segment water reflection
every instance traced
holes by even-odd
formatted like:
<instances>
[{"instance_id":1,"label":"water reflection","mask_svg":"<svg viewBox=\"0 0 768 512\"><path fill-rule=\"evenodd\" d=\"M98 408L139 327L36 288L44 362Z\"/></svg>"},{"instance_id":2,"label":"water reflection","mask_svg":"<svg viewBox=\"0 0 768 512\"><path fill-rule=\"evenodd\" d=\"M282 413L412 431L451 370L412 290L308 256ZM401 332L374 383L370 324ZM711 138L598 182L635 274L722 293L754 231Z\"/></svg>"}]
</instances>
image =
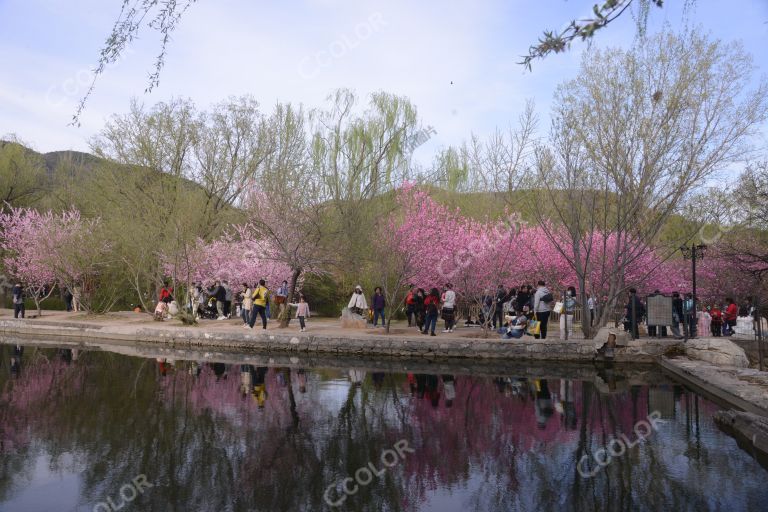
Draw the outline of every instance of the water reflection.
<instances>
[{"instance_id":1,"label":"water reflection","mask_svg":"<svg viewBox=\"0 0 768 512\"><path fill-rule=\"evenodd\" d=\"M555 378L557 369L541 372L541 378L513 375L475 377L459 373L392 373L360 369L309 369L164 358L143 359L110 353L0 345L0 452L0 510L91 510L140 474L154 485L123 510L329 510L322 496L328 486L365 467L402 439L415 449L343 503L342 510L720 510L760 509L768 496L768 473L712 424L711 414L719 408L685 389L656 377L646 384L615 369L595 369L590 380ZM652 411L659 411L664 421L657 432L588 480L578 476L575 463L631 429Z\"/></svg>"}]
</instances>

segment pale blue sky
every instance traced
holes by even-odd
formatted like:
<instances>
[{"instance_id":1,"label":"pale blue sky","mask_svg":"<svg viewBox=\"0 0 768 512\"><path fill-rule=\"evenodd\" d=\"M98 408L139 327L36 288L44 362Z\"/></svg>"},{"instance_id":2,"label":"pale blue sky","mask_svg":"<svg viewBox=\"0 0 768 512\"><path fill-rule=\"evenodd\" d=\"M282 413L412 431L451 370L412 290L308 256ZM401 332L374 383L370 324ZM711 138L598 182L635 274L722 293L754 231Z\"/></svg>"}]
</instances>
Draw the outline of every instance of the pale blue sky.
<instances>
[{"instance_id":1,"label":"pale blue sky","mask_svg":"<svg viewBox=\"0 0 768 512\"><path fill-rule=\"evenodd\" d=\"M323 105L326 96L337 87L349 87L363 96L378 89L408 96L417 107L424 125L432 125L438 133L416 151L415 158L426 165L438 147L462 142L473 132L481 136L514 123L528 98L534 100L545 127L550 103L556 84L574 76L585 44L576 43L571 52L535 63L532 73L515 64L545 28L558 28L570 18L588 14L595 0L431 0L413 1L319 0L200 0L192 7L173 39L159 88L150 94L143 94L159 46L157 35L147 30L125 58L100 79L78 129L67 125L97 59L99 50L120 7L121 0L0 0L0 135L14 133L41 152L63 149L88 150L87 140L99 130L107 116L127 110L132 95L149 104L176 96L190 97L202 108L231 95L253 94L267 112L276 101L302 103L309 108ZM688 18L723 40L741 39L762 73L768 73L768 0L698 0ZM595 44L629 46L635 32L632 18L627 16L599 34ZM663 9L652 8L650 31L666 22L675 27L682 25L682 0L667 0Z\"/></svg>"}]
</instances>

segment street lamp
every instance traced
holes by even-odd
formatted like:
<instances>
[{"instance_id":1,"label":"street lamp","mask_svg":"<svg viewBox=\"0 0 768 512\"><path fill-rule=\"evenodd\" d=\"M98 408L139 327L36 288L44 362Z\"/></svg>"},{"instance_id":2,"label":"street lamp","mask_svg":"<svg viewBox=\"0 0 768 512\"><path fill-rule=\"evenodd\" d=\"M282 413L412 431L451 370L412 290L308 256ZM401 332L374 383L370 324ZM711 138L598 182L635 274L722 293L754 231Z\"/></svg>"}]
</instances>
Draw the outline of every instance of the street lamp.
<instances>
[{"instance_id":1,"label":"street lamp","mask_svg":"<svg viewBox=\"0 0 768 512\"><path fill-rule=\"evenodd\" d=\"M691 260L692 264L692 314L697 315L697 297L696 274L696 263L697 259L703 259L707 246L703 244L697 245L693 243L690 247L682 246L680 250L685 260ZM688 326L684 325L684 332L688 333ZM693 338L695 331L691 333Z\"/></svg>"}]
</instances>

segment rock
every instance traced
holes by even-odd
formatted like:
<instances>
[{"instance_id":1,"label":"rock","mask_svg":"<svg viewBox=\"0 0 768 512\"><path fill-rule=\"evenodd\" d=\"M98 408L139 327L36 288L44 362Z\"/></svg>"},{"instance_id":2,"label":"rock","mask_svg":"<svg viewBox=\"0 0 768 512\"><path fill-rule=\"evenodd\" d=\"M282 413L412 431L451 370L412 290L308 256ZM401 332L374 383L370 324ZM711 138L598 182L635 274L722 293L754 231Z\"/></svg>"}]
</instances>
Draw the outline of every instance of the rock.
<instances>
[{"instance_id":1,"label":"rock","mask_svg":"<svg viewBox=\"0 0 768 512\"><path fill-rule=\"evenodd\" d=\"M734 343L726 339L705 339L689 339L685 345L686 355L690 358L707 362L719 366L729 366L743 368L749 367L749 361L743 349Z\"/></svg>"},{"instance_id":2,"label":"rock","mask_svg":"<svg viewBox=\"0 0 768 512\"><path fill-rule=\"evenodd\" d=\"M627 333L621 329L618 328L602 327L598 331L592 341L596 349L600 349L608 342L611 335L615 336L615 346L627 346L629 343L629 338Z\"/></svg>"},{"instance_id":3,"label":"rock","mask_svg":"<svg viewBox=\"0 0 768 512\"><path fill-rule=\"evenodd\" d=\"M745 448L747 452L751 453L757 460L764 464L768 461L768 418L747 412L727 411L717 411L714 416L714 420L720 429L735 437L740 447Z\"/></svg>"},{"instance_id":4,"label":"rock","mask_svg":"<svg viewBox=\"0 0 768 512\"><path fill-rule=\"evenodd\" d=\"M354 313L347 308L344 308L340 317L341 327L347 329L365 329L367 324L366 319L359 315Z\"/></svg>"}]
</instances>

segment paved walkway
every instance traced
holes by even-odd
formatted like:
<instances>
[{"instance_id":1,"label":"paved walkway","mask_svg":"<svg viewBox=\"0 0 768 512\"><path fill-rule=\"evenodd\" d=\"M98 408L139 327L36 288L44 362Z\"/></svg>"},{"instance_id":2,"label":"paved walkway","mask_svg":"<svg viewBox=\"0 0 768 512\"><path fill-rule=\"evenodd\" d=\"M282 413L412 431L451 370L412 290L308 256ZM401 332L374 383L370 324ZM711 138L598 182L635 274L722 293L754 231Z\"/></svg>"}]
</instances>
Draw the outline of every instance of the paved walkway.
<instances>
[{"instance_id":1,"label":"paved walkway","mask_svg":"<svg viewBox=\"0 0 768 512\"><path fill-rule=\"evenodd\" d=\"M270 352L303 352L374 356L440 358L456 357L461 358L527 360L591 361L603 358L591 340L575 339L564 341L551 337L545 340L537 340L529 336L519 340L501 340L498 334L490 333L485 338L480 327L459 327L452 333L440 333L435 337L421 335L416 328L409 328L402 322L395 323L389 335L382 328L343 329L337 319L311 319L308 332L301 333L295 320L288 328L279 329L273 321L267 331L244 329L239 319L222 321L206 320L195 326L185 326L175 320L160 322L154 321L151 316L139 313L123 312L99 316L91 316L79 313L45 312L41 318L14 320L9 310L0 310L0 333L53 338L114 340L120 342L140 342L160 343L176 347L213 347ZM615 361L655 362L664 349L675 342L645 339L616 350Z\"/></svg>"}]
</instances>

